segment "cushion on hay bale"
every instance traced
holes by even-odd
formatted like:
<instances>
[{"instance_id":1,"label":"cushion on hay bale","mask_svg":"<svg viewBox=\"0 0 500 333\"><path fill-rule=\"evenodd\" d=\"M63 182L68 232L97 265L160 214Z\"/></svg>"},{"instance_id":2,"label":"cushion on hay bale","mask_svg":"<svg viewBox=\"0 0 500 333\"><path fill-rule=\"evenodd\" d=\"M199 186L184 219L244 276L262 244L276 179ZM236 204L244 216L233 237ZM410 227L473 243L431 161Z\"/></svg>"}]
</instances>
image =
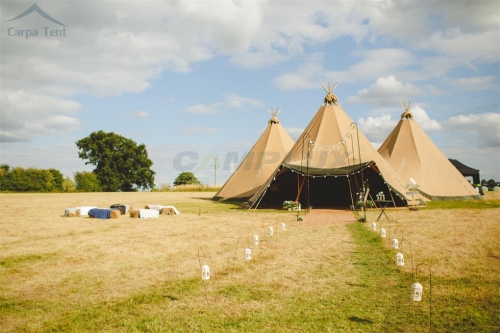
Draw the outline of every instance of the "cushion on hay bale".
<instances>
[{"instance_id":1,"label":"cushion on hay bale","mask_svg":"<svg viewBox=\"0 0 500 333\"><path fill-rule=\"evenodd\" d=\"M118 209L121 213L122 215L126 214L129 210L130 205L118 204L114 204L109 207L111 209Z\"/></svg>"},{"instance_id":2,"label":"cushion on hay bale","mask_svg":"<svg viewBox=\"0 0 500 333\"><path fill-rule=\"evenodd\" d=\"M89 210L92 209L97 208L99 207L93 206L78 206L80 207L76 207L80 209L80 214L83 216L88 215Z\"/></svg>"},{"instance_id":3,"label":"cushion on hay bale","mask_svg":"<svg viewBox=\"0 0 500 333\"><path fill-rule=\"evenodd\" d=\"M146 209L152 209L160 211L165 208L169 208L173 209L173 210L175 214L180 214L180 213L174 206L158 205L148 205L147 204Z\"/></svg>"},{"instance_id":4,"label":"cushion on hay bale","mask_svg":"<svg viewBox=\"0 0 500 333\"><path fill-rule=\"evenodd\" d=\"M90 218L108 219L113 218L117 218L122 214L118 211L120 210L110 209L98 208L94 208L89 210L88 214Z\"/></svg>"},{"instance_id":5,"label":"cushion on hay bale","mask_svg":"<svg viewBox=\"0 0 500 333\"><path fill-rule=\"evenodd\" d=\"M154 209L140 209L139 212L139 217L142 219L155 218L159 218L159 211Z\"/></svg>"},{"instance_id":6,"label":"cushion on hay bale","mask_svg":"<svg viewBox=\"0 0 500 333\"><path fill-rule=\"evenodd\" d=\"M148 205L147 204L146 209L153 209L159 211L165 206L162 205Z\"/></svg>"},{"instance_id":7,"label":"cushion on hay bale","mask_svg":"<svg viewBox=\"0 0 500 333\"><path fill-rule=\"evenodd\" d=\"M79 207L75 207L71 208L66 208L64 214L64 216L68 217L72 217L79 216L81 215L81 211Z\"/></svg>"}]
</instances>

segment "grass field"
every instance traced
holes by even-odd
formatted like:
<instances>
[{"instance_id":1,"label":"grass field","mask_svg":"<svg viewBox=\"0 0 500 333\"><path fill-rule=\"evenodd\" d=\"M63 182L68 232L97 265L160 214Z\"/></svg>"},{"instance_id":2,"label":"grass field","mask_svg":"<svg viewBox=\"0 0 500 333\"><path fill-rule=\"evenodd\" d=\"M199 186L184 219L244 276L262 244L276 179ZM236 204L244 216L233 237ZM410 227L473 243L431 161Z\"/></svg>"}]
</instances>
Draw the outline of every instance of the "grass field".
<instances>
[{"instance_id":1,"label":"grass field","mask_svg":"<svg viewBox=\"0 0 500 333\"><path fill-rule=\"evenodd\" d=\"M234 205L211 202L212 192L142 192L134 193L6 194L0 194L0 328L1 332L429 332L430 319L433 332L500 332L500 195L488 193L485 201L470 203L433 203L417 211L390 208L377 224L377 232L371 230L371 222L377 220L381 210L367 211L367 222L309 224L303 211L304 222L298 222L295 213L267 210L245 211ZM181 211L180 215L143 220L123 216L115 220L101 220L84 217L68 218L62 216L66 207L90 205L104 207L118 203L129 204L137 209L149 204L174 205ZM394 260L397 250L390 248L390 239L395 236L402 240L405 267L397 267ZM424 287L422 302L410 300L411 286L417 279ZM201 278L200 263L211 267L211 279L204 283ZM421 263L430 264L432 271L432 303L430 303L430 273L426 265L420 265L416 278L411 269ZM244 261L244 248L252 248L252 261ZM378 231L381 226L387 230L387 238L380 238ZM260 245L253 245L253 234L259 234ZM270 225L275 229L273 237L267 232ZM281 230L281 222L286 223L286 230Z\"/></svg>"}]
</instances>

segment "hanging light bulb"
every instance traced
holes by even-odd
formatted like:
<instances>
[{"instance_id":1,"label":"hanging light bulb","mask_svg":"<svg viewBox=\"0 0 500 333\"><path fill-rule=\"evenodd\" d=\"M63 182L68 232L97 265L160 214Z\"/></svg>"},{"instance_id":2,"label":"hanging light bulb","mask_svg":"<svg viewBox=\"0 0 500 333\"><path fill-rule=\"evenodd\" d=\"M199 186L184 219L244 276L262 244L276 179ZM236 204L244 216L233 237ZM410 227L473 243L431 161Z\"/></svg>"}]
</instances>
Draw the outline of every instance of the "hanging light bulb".
<instances>
[{"instance_id":1,"label":"hanging light bulb","mask_svg":"<svg viewBox=\"0 0 500 333\"><path fill-rule=\"evenodd\" d=\"M282 222L281 225L281 230L286 230L286 226L284 222Z\"/></svg>"},{"instance_id":2,"label":"hanging light bulb","mask_svg":"<svg viewBox=\"0 0 500 333\"><path fill-rule=\"evenodd\" d=\"M385 238L386 236L386 232L385 228L381 228L380 230L380 234L381 238Z\"/></svg>"},{"instance_id":3,"label":"hanging light bulb","mask_svg":"<svg viewBox=\"0 0 500 333\"><path fill-rule=\"evenodd\" d=\"M271 225L269 228L269 235L272 236L273 236L274 230L273 232L273 228Z\"/></svg>"},{"instance_id":4,"label":"hanging light bulb","mask_svg":"<svg viewBox=\"0 0 500 333\"><path fill-rule=\"evenodd\" d=\"M399 251L396 255L396 262L397 266L404 266L404 255L400 252Z\"/></svg>"},{"instance_id":5,"label":"hanging light bulb","mask_svg":"<svg viewBox=\"0 0 500 333\"><path fill-rule=\"evenodd\" d=\"M416 282L417 283L412 284L412 300L415 301L421 301L423 289L423 287L420 283Z\"/></svg>"},{"instance_id":6,"label":"hanging light bulb","mask_svg":"<svg viewBox=\"0 0 500 333\"><path fill-rule=\"evenodd\" d=\"M372 222L371 226L372 230L374 230L375 232L376 228L376 222Z\"/></svg>"},{"instance_id":7,"label":"hanging light bulb","mask_svg":"<svg viewBox=\"0 0 500 333\"><path fill-rule=\"evenodd\" d=\"M250 248L246 248L244 253L245 255L245 260L249 261L250 260L252 259L251 249Z\"/></svg>"},{"instance_id":8,"label":"hanging light bulb","mask_svg":"<svg viewBox=\"0 0 500 333\"><path fill-rule=\"evenodd\" d=\"M391 243L393 248L396 249L400 248L399 247L399 243L397 238L393 238Z\"/></svg>"},{"instance_id":9,"label":"hanging light bulb","mask_svg":"<svg viewBox=\"0 0 500 333\"><path fill-rule=\"evenodd\" d=\"M202 280L209 280L210 278L210 267L206 264L202 266Z\"/></svg>"},{"instance_id":10,"label":"hanging light bulb","mask_svg":"<svg viewBox=\"0 0 500 333\"><path fill-rule=\"evenodd\" d=\"M260 244L259 243L259 237L256 233L253 237L254 243L256 245Z\"/></svg>"}]
</instances>

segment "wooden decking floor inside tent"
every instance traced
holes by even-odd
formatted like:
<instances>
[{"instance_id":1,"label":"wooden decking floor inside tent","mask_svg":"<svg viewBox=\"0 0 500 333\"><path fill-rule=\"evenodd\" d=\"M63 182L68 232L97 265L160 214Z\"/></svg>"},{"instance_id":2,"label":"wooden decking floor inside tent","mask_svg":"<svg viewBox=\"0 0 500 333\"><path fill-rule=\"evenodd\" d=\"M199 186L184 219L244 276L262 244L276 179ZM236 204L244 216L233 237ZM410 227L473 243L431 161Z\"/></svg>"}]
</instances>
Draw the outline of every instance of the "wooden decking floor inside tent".
<instances>
[{"instance_id":1,"label":"wooden decking floor inside tent","mask_svg":"<svg viewBox=\"0 0 500 333\"><path fill-rule=\"evenodd\" d=\"M353 212L347 209L312 209L306 214L301 216L303 217L303 221L299 222L299 223L311 225L326 224L336 224L351 223L358 222Z\"/></svg>"}]
</instances>

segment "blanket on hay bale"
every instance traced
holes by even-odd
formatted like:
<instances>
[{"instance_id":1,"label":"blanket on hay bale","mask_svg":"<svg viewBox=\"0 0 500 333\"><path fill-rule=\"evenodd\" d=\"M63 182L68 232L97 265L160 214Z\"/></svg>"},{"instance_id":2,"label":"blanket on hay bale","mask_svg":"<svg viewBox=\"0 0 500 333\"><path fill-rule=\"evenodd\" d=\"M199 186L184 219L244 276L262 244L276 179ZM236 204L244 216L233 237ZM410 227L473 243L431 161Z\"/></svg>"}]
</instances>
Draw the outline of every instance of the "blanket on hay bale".
<instances>
[{"instance_id":1,"label":"blanket on hay bale","mask_svg":"<svg viewBox=\"0 0 500 333\"><path fill-rule=\"evenodd\" d=\"M90 218L109 219L111 218L114 219L118 218L121 214L119 210L115 209L109 209L93 208L88 211L88 214Z\"/></svg>"}]
</instances>

